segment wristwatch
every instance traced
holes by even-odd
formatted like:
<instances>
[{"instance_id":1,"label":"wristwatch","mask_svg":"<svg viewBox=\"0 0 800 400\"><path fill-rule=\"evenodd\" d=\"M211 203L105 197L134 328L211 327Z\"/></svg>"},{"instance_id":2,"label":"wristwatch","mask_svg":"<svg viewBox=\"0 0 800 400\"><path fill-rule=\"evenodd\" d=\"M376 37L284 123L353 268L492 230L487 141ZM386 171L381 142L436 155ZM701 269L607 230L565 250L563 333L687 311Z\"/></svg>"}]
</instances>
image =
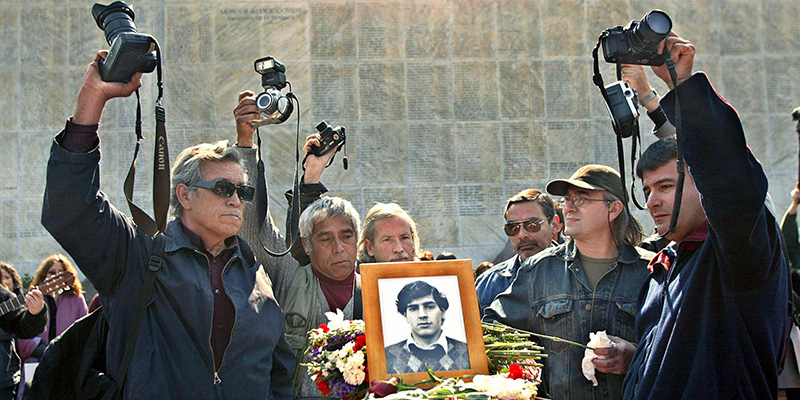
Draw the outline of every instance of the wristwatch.
<instances>
[{"instance_id":1,"label":"wristwatch","mask_svg":"<svg viewBox=\"0 0 800 400\"><path fill-rule=\"evenodd\" d=\"M639 102L641 106L645 106L645 104L659 95L657 93L653 88L650 93L649 93L645 96L639 98Z\"/></svg>"}]
</instances>

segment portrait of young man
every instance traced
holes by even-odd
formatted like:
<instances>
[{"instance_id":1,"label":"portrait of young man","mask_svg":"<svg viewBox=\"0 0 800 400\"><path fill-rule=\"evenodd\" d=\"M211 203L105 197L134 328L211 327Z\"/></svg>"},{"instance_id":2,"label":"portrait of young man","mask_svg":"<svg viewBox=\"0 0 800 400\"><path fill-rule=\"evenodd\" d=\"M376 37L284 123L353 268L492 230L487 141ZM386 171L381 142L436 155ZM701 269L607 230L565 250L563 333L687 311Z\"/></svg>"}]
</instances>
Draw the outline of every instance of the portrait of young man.
<instances>
[{"instance_id":1,"label":"portrait of young man","mask_svg":"<svg viewBox=\"0 0 800 400\"><path fill-rule=\"evenodd\" d=\"M470 364L467 343L452 336L458 336L454 329L445 329L445 318L450 315L454 318L461 318L460 312L453 307L445 294L432 284L422 280L414 280L404 285L397 294L394 304L397 312L403 317L409 328L406 339L385 346L387 369L387 373L403 373L424 372L429 368L434 371L466 370L470 368Z\"/></svg>"}]
</instances>

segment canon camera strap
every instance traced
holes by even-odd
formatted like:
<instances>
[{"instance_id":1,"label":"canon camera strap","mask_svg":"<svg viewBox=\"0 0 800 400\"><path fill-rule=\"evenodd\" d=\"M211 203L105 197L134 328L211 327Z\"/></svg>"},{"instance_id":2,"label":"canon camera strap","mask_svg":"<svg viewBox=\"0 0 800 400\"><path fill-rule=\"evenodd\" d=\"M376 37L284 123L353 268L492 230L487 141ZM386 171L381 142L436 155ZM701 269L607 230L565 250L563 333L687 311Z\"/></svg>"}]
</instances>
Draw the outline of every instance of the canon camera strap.
<instances>
[{"instance_id":1,"label":"canon camera strap","mask_svg":"<svg viewBox=\"0 0 800 400\"><path fill-rule=\"evenodd\" d=\"M157 82L158 96L156 101L155 112L156 123L155 132L153 170L153 208L155 220L133 202L133 195L136 167L136 161L143 137L142 133L141 108L139 89L136 90L137 104L135 132L137 139L133 159L124 183L124 193L134 221L137 226L152 237L158 232L164 232L166 228L170 197L170 173L167 137L165 122L165 110L162 104L163 92L162 59L159 45L155 39L151 37L157 56Z\"/></svg>"}]
</instances>

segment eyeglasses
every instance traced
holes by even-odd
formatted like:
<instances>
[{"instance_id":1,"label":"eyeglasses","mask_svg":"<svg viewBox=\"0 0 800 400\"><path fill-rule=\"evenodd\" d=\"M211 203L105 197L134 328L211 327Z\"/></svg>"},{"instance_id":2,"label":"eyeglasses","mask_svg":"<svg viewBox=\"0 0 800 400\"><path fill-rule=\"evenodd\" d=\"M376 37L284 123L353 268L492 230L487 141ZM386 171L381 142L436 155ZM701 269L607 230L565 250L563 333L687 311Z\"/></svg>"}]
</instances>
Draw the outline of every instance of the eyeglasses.
<instances>
[{"instance_id":1,"label":"eyeglasses","mask_svg":"<svg viewBox=\"0 0 800 400\"><path fill-rule=\"evenodd\" d=\"M530 233L534 233L540 231L542 224L550 220L550 218L543 219L539 219L535 217L522 221L516 222L509 222L505 224L503 228L506 235L510 237L517 235L520 231L520 227L523 227L526 231Z\"/></svg>"},{"instance_id":2,"label":"eyeglasses","mask_svg":"<svg viewBox=\"0 0 800 400\"><path fill-rule=\"evenodd\" d=\"M216 195L227 198L232 196L234 192L236 192L240 200L249 202L255 197L255 188L251 186L242 184L238 186L228 181L220 179L221 180L209 181L203 181L187 186L207 189L212 191Z\"/></svg>"},{"instance_id":3,"label":"eyeglasses","mask_svg":"<svg viewBox=\"0 0 800 400\"><path fill-rule=\"evenodd\" d=\"M609 200L601 199L592 199L581 196L570 197L564 196L559 202L562 208L566 206L569 203L576 207L580 207L584 205L586 201L603 202L610 204Z\"/></svg>"}]
</instances>

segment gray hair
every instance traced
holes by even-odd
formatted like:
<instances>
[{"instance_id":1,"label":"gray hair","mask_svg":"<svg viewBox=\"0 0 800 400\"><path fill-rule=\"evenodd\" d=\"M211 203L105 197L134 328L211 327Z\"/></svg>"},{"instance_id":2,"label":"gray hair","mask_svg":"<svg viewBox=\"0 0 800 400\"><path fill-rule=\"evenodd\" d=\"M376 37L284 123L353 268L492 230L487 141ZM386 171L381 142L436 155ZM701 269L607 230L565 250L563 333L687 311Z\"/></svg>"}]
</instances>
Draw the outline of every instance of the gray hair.
<instances>
[{"instance_id":1,"label":"gray hair","mask_svg":"<svg viewBox=\"0 0 800 400\"><path fill-rule=\"evenodd\" d=\"M202 143L185 149L177 156L171 174L170 214L175 218L181 218L184 210L177 197L177 190L178 185L182 184L190 186L204 180L202 170L203 162L232 162L242 166L242 162L239 152L233 148L229 147L226 139L215 143ZM189 187L193 192L196 188Z\"/></svg>"},{"instance_id":2,"label":"gray hair","mask_svg":"<svg viewBox=\"0 0 800 400\"><path fill-rule=\"evenodd\" d=\"M365 218L361 236L358 242L358 260L363 263L376 262L375 257L368 254L365 241L368 240L374 244L375 234L375 223L380 220L392 217L399 217L409 225L411 232L413 244L413 254L408 255L417 261L418 257L418 252L420 247L416 224L407 211L395 203L381 203L379 202L369 210Z\"/></svg>"},{"instance_id":3,"label":"gray hair","mask_svg":"<svg viewBox=\"0 0 800 400\"><path fill-rule=\"evenodd\" d=\"M300 216L299 221L299 229L300 237L307 239L304 248L307 254L311 252L311 237L313 233L314 225L326 219L338 216L342 216L347 217L350 221L357 241L359 237L361 221L358 213L350 202L342 198L336 197L323 196L305 209Z\"/></svg>"},{"instance_id":4,"label":"gray hair","mask_svg":"<svg viewBox=\"0 0 800 400\"><path fill-rule=\"evenodd\" d=\"M624 245L640 246L644 237L642 227L638 220L631 214L629 209L623 202L623 210L613 222L609 222L614 241L617 247ZM610 204L617 201L623 201L604 189L602 192L606 201Z\"/></svg>"}]
</instances>

